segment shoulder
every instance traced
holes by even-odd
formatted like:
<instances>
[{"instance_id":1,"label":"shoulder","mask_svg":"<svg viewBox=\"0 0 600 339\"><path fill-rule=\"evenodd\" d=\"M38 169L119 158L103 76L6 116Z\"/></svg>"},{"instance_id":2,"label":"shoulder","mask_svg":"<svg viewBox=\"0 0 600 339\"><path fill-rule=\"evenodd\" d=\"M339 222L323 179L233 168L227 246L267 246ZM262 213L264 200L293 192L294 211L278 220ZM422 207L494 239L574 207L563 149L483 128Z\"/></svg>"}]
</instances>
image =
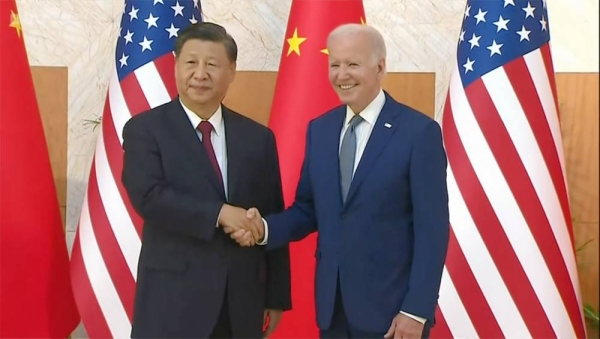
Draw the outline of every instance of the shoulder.
<instances>
[{"instance_id":1,"label":"shoulder","mask_svg":"<svg viewBox=\"0 0 600 339\"><path fill-rule=\"evenodd\" d=\"M386 104L384 105L384 109L390 109L396 112L399 116L401 118L409 123L420 125L427 125L431 123L435 123L435 120L423 112L416 109L403 103L397 101L392 97L386 93Z\"/></svg>"},{"instance_id":2,"label":"shoulder","mask_svg":"<svg viewBox=\"0 0 600 339\"><path fill-rule=\"evenodd\" d=\"M309 121L309 127L318 128L316 129L323 128L328 128L332 125L339 124L340 120L345 116L346 112L346 105L341 104L335 107L314 118Z\"/></svg>"},{"instance_id":3,"label":"shoulder","mask_svg":"<svg viewBox=\"0 0 600 339\"><path fill-rule=\"evenodd\" d=\"M427 130L436 129L440 129L439 123L431 117L419 110L397 101L386 92L386 102L382 110L388 110L392 112L392 114L396 115L399 122L409 130L411 130L416 136Z\"/></svg>"},{"instance_id":4,"label":"shoulder","mask_svg":"<svg viewBox=\"0 0 600 339\"><path fill-rule=\"evenodd\" d=\"M236 130L241 131L246 134L258 137L267 138L273 137L274 135L271 129L250 118L239 113L222 105L223 115L226 124L230 124L234 125Z\"/></svg>"},{"instance_id":5,"label":"shoulder","mask_svg":"<svg viewBox=\"0 0 600 339\"><path fill-rule=\"evenodd\" d=\"M124 127L124 130L134 128L134 129L141 128L148 128L153 125L160 124L164 118L169 116L168 112L176 109L179 104L176 100L171 101L151 109L140 113L135 115L128 120ZM181 109L180 105L178 109Z\"/></svg>"}]
</instances>

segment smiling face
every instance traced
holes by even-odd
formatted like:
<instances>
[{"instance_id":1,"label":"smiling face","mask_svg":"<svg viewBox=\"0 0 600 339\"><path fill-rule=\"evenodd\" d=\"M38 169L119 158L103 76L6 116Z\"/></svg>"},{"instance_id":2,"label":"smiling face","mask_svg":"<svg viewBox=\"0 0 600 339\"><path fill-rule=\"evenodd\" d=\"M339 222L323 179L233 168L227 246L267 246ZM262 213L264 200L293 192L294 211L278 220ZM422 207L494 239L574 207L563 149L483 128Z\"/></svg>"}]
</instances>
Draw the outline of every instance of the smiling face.
<instances>
[{"instance_id":1,"label":"smiling face","mask_svg":"<svg viewBox=\"0 0 600 339\"><path fill-rule=\"evenodd\" d=\"M175 69L177 87L180 98L185 105L193 109L210 108L216 108L221 102L235 76L235 62L230 60L225 47L223 43L219 42L207 41L199 39L190 39L184 43L177 57Z\"/></svg>"},{"instance_id":2,"label":"smiling face","mask_svg":"<svg viewBox=\"0 0 600 339\"><path fill-rule=\"evenodd\" d=\"M374 51L373 44L367 32L359 31L354 31L336 35L332 35L329 40L328 44L329 58L329 79L331 84L342 102L347 105L356 113L360 112L376 97L380 90L381 86L381 81L385 73L385 58L382 58Z\"/></svg>"}]
</instances>

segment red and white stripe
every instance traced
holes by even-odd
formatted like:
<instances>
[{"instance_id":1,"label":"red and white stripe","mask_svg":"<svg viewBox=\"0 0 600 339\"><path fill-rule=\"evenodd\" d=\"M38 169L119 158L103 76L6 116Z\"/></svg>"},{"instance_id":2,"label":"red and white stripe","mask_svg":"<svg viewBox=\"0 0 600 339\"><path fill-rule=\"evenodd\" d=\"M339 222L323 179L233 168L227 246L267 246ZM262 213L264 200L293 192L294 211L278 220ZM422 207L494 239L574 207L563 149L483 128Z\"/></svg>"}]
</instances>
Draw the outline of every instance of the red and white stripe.
<instances>
[{"instance_id":1,"label":"red and white stripe","mask_svg":"<svg viewBox=\"0 0 600 339\"><path fill-rule=\"evenodd\" d=\"M448 254L440 291L438 320L441 329L432 331L432 337L452 336L458 338L584 338L585 334L566 183L564 156L557 110L556 91L549 47L545 46L488 73L464 88L461 81L459 65L455 65L442 120L443 136L449 162L447 180L448 184L451 230Z\"/></svg>"},{"instance_id":2,"label":"red and white stripe","mask_svg":"<svg viewBox=\"0 0 600 339\"><path fill-rule=\"evenodd\" d=\"M115 68L110 81L102 122L102 127L99 134L72 254L71 265L71 279L80 314L89 338L124 338L130 336L138 261L141 245L142 220L133 209L121 181L121 174L123 166L122 131L125 124L132 116L170 101L176 94L176 88L173 76L174 62L173 54L169 53L139 68L120 82Z\"/></svg>"}]
</instances>

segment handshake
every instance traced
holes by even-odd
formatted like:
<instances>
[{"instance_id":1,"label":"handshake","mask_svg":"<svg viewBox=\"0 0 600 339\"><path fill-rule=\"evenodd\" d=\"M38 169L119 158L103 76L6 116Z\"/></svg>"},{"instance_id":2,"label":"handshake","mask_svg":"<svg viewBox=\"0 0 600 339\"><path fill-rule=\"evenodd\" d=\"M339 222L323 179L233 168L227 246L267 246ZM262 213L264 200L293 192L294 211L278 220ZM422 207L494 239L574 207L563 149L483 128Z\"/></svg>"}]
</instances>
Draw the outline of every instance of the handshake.
<instances>
[{"instance_id":1,"label":"handshake","mask_svg":"<svg viewBox=\"0 0 600 339\"><path fill-rule=\"evenodd\" d=\"M247 210L226 204L225 203L221 209L218 221L219 226L234 240L241 246L252 246L263 241L265 234L265 229L262 218L259 212L256 208L251 208Z\"/></svg>"}]
</instances>

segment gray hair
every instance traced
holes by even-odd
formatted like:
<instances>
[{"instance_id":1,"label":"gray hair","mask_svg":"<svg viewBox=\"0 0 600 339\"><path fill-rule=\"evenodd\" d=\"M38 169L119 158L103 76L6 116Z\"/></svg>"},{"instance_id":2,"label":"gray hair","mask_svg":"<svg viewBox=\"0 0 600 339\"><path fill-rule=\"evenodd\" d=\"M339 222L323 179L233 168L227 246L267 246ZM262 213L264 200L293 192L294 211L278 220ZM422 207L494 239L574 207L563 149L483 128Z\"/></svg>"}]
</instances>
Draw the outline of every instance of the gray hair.
<instances>
[{"instance_id":1,"label":"gray hair","mask_svg":"<svg viewBox=\"0 0 600 339\"><path fill-rule=\"evenodd\" d=\"M386 46L383 37L379 31L371 26L353 23L349 24L344 24L337 27L329 34L327 44L329 45L332 39L343 36L348 36L364 34L371 43L371 51L374 65L381 60L386 60Z\"/></svg>"}]
</instances>

